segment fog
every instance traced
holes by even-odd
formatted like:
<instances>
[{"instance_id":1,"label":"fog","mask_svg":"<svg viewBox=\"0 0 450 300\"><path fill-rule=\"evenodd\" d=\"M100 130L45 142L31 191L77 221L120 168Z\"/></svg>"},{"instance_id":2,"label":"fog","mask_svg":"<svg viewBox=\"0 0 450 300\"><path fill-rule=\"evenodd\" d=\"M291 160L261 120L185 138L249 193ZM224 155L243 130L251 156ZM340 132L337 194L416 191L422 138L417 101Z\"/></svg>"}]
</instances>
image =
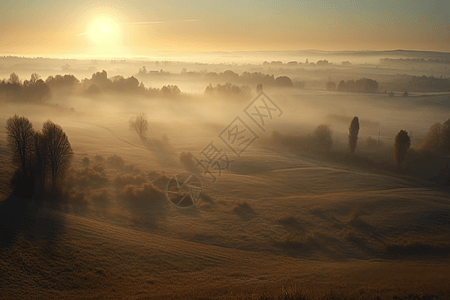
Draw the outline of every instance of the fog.
<instances>
[{"instance_id":1,"label":"fog","mask_svg":"<svg viewBox=\"0 0 450 300\"><path fill-rule=\"evenodd\" d=\"M33 269L38 267L43 248L52 249L60 263L54 270L68 269L91 280L96 289L102 290L101 284L112 286L125 282L118 295L125 296L129 287L134 287L133 298L155 283L155 296L188 294L195 298L211 294L215 286L236 285L236 290L245 298L244 282L247 278L256 291L267 282L271 296L277 294L276 286L283 282L294 283L301 278L325 276L318 290L337 279L347 280L344 295L351 295L354 286L372 279L347 279L352 270L373 274L382 288L375 294L392 298L395 279L405 285L403 292L412 289L418 281L412 274L425 274L440 283L448 274L448 269L435 272L450 251L448 214L450 130L450 56L444 53L404 51L365 52L248 52L193 55L189 57L167 57L163 60L137 59L96 60L4 57L0 60L0 137L0 210L1 222L0 263L12 275L19 269L4 257L17 257L27 252ZM16 115L26 117L37 132L48 119L61 126L73 150L73 163L62 173L58 187L52 188L48 177L40 191L24 179L37 177L33 160L29 164L30 174L22 174L8 136L7 121ZM242 119L252 141L245 149L230 147L231 125ZM211 165L210 173L200 166L209 160L204 154L211 142L227 156L220 170ZM62 274L55 287L75 297L76 287L85 284ZM359 119L355 154L350 153L348 138L350 125L355 116ZM192 282L182 276L186 271L199 277L205 294L186 287ZM392 267L409 269L402 275L386 272ZM432 286L424 291L445 294L445 288ZM398 135L401 130L406 131L410 140L402 143ZM173 279L179 280L180 286L167 293ZM436 138L429 127L441 122ZM19 190L25 186L33 191L27 197ZM67 253L77 255L78 263L73 265ZM400 161L393 156L402 149L406 150ZM136 131L139 116L145 126ZM201 188L201 196L197 199L194 192ZM216 281L210 284L204 279L213 277ZM44 266L42 273L55 271ZM29 281L25 275L16 282ZM329 267L331 273L320 271Z\"/></svg>"}]
</instances>

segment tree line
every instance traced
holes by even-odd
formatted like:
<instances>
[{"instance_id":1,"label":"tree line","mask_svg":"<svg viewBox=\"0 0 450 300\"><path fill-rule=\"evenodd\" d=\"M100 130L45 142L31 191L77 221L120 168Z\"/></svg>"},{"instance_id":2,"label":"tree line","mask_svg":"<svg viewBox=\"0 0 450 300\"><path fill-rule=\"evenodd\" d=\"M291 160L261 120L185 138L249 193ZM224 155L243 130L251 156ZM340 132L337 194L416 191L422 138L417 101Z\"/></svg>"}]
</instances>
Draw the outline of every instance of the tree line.
<instances>
[{"instance_id":1,"label":"tree line","mask_svg":"<svg viewBox=\"0 0 450 300\"><path fill-rule=\"evenodd\" d=\"M244 72L240 75L232 70L227 70L223 72L204 72L188 71L185 69L179 74L172 74L168 72L164 72L163 70L157 71L147 71L146 66L140 68L137 76L141 76L146 77L150 76L154 77L169 76L181 76L189 78L193 80L200 80L208 82L229 82L233 84L249 84L247 85L262 84L271 87L290 87L303 88L305 83L291 80L288 76L281 76L275 77L272 73L271 75L258 72Z\"/></svg>"},{"instance_id":2,"label":"tree line","mask_svg":"<svg viewBox=\"0 0 450 300\"><path fill-rule=\"evenodd\" d=\"M63 75L50 76L44 81L38 74L33 73L30 80L21 81L17 74L12 73L8 79L4 79L0 81L0 101L36 103L43 104L56 95L64 95L95 96L104 93L122 93L138 95L149 98L164 97L175 97L181 95L180 89L175 85L165 85L161 89L157 88L146 87L133 76L126 78L120 75L108 78L107 71L103 71L94 73L90 78L86 78L81 81L74 76L69 74Z\"/></svg>"},{"instance_id":3,"label":"tree line","mask_svg":"<svg viewBox=\"0 0 450 300\"><path fill-rule=\"evenodd\" d=\"M347 81L341 80L337 86L335 82L331 81L326 82L326 89L332 91L336 90L340 91L351 92L374 93L377 93L379 85L377 81L367 78L363 78L358 80L349 80Z\"/></svg>"}]
</instances>

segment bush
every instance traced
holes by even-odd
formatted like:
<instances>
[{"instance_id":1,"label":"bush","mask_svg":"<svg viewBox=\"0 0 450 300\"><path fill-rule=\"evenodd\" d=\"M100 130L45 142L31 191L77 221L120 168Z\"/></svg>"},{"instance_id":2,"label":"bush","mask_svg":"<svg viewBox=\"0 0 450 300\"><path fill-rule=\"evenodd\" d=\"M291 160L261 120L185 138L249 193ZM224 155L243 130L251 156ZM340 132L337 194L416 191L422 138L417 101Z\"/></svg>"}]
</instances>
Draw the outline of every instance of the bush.
<instances>
[{"instance_id":1,"label":"bush","mask_svg":"<svg viewBox=\"0 0 450 300\"><path fill-rule=\"evenodd\" d=\"M394 158L396 162L399 168L406 155L410 147L410 138L407 132L403 130L399 130L401 131L396 135L394 145Z\"/></svg>"},{"instance_id":2,"label":"bush","mask_svg":"<svg viewBox=\"0 0 450 300\"><path fill-rule=\"evenodd\" d=\"M314 131L312 136L313 136L316 146L317 150L330 151L333 143L332 138L332 131L329 125L321 124Z\"/></svg>"}]
</instances>

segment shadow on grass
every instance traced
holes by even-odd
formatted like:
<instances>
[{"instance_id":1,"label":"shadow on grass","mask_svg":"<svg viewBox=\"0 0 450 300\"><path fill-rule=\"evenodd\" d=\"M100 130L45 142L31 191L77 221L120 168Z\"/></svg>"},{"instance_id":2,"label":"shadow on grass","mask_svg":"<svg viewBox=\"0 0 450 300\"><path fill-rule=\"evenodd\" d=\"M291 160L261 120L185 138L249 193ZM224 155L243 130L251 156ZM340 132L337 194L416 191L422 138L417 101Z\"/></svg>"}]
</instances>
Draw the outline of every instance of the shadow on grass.
<instances>
[{"instance_id":1,"label":"shadow on grass","mask_svg":"<svg viewBox=\"0 0 450 300\"><path fill-rule=\"evenodd\" d=\"M18 236L23 235L27 240L42 239L53 242L58 234L62 231L63 227L64 221L60 214L48 209L49 207L56 208L60 208L60 202L53 199L59 199L58 193L45 195L40 197L34 194L34 182L33 178L21 175L18 171L13 177L11 181L13 192L8 198L0 202L0 248L4 248L11 247L15 242ZM50 198L50 201L45 200Z\"/></svg>"},{"instance_id":2,"label":"shadow on grass","mask_svg":"<svg viewBox=\"0 0 450 300\"><path fill-rule=\"evenodd\" d=\"M28 240L42 239L52 243L56 240L57 236L63 231L64 223L63 217L59 214L44 207L44 202L33 199L24 199L13 194L0 203L0 248L10 248L14 243L20 234Z\"/></svg>"},{"instance_id":3,"label":"shadow on grass","mask_svg":"<svg viewBox=\"0 0 450 300\"><path fill-rule=\"evenodd\" d=\"M150 151L151 151L154 156L159 163L174 165L180 165L177 159L177 155L172 147L169 143L167 139L163 139L159 140L159 139L148 138L142 135L140 138L144 146Z\"/></svg>"}]
</instances>

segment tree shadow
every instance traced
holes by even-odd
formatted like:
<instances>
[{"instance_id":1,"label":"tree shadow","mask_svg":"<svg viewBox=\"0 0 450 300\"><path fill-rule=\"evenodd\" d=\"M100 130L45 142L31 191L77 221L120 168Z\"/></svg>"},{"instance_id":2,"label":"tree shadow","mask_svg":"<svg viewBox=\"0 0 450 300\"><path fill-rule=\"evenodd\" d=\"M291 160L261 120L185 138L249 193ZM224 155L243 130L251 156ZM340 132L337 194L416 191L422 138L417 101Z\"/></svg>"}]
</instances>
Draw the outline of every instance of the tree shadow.
<instances>
[{"instance_id":1,"label":"tree shadow","mask_svg":"<svg viewBox=\"0 0 450 300\"><path fill-rule=\"evenodd\" d=\"M24 176L20 172L16 172L11 180L11 185L13 192L4 200L0 202L0 248L7 248L12 246L20 234L28 240L43 239L52 243L56 240L56 236L62 231L64 221L62 216L57 211L61 205L60 197L59 193L52 193L39 195L35 193L34 177Z\"/></svg>"},{"instance_id":2,"label":"tree shadow","mask_svg":"<svg viewBox=\"0 0 450 300\"><path fill-rule=\"evenodd\" d=\"M63 229L64 220L62 216L58 213L45 207L44 201L38 201L34 198L26 199L20 197L13 193L6 199L0 202L0 249L12 247L19 236L21 235L28 240L42 239L52 243L56 241L57 235L61 233Z\"/></svg>"},{"instance_id":3,"label":"tree shadow","mask_svg":"<svg viewBox=\"0 0 450 300\"><path fill-rule=\"evenodd\" d=\"M166 138L160 139L148 138L144 136L139 136L143 144L148 150L152 152L156 159L160 163L169 164L173 166L179 165L177 158L176 160L177 155L175 151Z\"/></svg>"},{"instance_id":4,"label":"tree shadow","mask_svg":"<svg viewBox=\"0 0 450 300\"><path fill-rule=\"evenodd\" d=\"M244 200L239 200L241 201L236 201L233 206L231 211L237 214L242 220L246 222L251 220L257 216L257 214L253 209L248 203L248 202Z\"/></svg>"}]
</instances>

